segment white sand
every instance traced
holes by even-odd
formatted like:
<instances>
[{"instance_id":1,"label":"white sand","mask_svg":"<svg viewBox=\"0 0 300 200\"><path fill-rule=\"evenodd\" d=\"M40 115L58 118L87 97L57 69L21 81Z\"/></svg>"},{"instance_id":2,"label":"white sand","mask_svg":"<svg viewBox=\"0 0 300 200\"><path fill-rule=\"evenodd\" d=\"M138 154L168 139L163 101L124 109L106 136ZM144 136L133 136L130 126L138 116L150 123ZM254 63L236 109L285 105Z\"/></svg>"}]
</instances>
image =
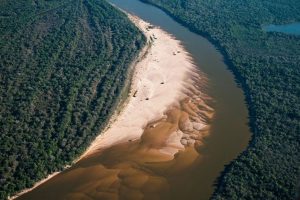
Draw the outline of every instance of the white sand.
<instances>
[{"instance_id":1,"label":"white sand","mask_svg":"<svg viewBox=\"0 0 300 200\"><path fill-rule=\"evenodd\" d=\"M194 67L189 56L178 40L177 40L169 34L157 27L149 28L150 24L134 16L128 16L145 34L151 44L144 59L135 66L130 95L127 103L124 107L122 111L110 125L108 129L101 133L81 157L82 158L112 145L130 140L139 139L143 131L144 126L151 121L162 117L164 113L173 103L178 102L184 96L183 92L184 86L188 81L188 75Z\"/></svg>"}]
</instances>

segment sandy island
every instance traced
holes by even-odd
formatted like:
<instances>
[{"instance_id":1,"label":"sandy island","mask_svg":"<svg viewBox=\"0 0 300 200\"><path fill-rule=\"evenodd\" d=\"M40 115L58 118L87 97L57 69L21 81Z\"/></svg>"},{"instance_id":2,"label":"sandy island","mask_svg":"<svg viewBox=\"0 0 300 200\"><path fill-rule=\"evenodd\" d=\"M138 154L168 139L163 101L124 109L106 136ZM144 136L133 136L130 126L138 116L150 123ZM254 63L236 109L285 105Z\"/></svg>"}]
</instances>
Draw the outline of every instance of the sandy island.
<instances>
[{"instance_id":1,"label":"sandy island","mask_svg":"<svg viewBox=\"0 0 300 200\"><path fill-rule=\"evenodd\" d=\"M132 166L129 167L127 161L132 160L145 167L144 162L149 161L161 162L175 160L172 164L174 173L185 166L192 164L198 155L194 147L202 144L202 139L208 133L209 125L209 121L213 115L213 110L205 103L208 97L201 92L202 88L206 81L204 77L197 69L194 65L190 56L185 50L178 40L158 27L153 26L135 16L127 15L143 32L147 38L147 44L141 53L140 58L134 68L134 73L132 78L131 89L126 103L123 105L120 113L114 115L106 129L94 140L90 146L75 163L75 166L87 160L100 153L100 159L102 152L112 158L117 154L125 160L116 165L104 160L100 171L96 170L93 178L107 170L116 169L110 179L116 181L117 173L136 168ZM50 184L62 176L58 171L39 182L33 187L24 191L9 199L14 199L30 191L36 188L50 179ZM161 185L163 182L157 182L157 177L150 176L147 172L137 170L141 177L148 177L147 180L156 180L154 185ZM67 173L73 179L72 173L77 174L76 169ZM185 154L178 155L176 159L173 158L179 151L184 152L185 149ZM131 194L138 194L133 192L125 192L126 195ZM166 167L164 163L161 168L169 168L169 163ZM93 189L93 185L89 185L89 190ZM145 166L153 170L151 165ZM104 183L100 178L96 180ZM164 187L159 186L157 191ZM126 177L127 178L132 179L132 176ZM132 183L137 183L135 179ZM99 192L99 186L96 190Z\"/></svg>"}]
</instances>

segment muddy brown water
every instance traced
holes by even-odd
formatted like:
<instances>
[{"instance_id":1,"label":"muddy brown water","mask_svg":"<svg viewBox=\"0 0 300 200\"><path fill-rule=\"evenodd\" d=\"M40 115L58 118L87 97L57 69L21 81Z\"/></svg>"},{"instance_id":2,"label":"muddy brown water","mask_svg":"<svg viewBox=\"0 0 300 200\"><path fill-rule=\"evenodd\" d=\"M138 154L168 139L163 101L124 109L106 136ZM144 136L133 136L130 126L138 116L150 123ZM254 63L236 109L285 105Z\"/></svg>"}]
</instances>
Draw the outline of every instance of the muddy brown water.
<instances>
[{"instance_id":1,"label":"muddy brown water","mask_svg":"<svg viewBox=\"0 0 300 200\"><path fill-rule=\"evenodd\" d=\"M208 41L204 38L191 32L186 28L177 23L160 9L136 0L110 0L116 6L141 18L161 28L179 40L191 55L195 63L209 80L204 92L214 100L208 103L214 108L214 117L210 123L209 136L202 140L200 148L194 148L188 147L177 155L175 159L162 155L157 151L150 148L145 148L145 141L133 141L110 148L81 161L72 167L28 193L18 198L35 200L46 199L119 199L173 199L198 199L202 200L209 199L214 189L214 182L227 164L234 159L246 148L250 138L250 133L248 125L248 114L243 92L237 85L232 74L227 68L219 51ZM158 127L164 127L160 130L167 130L164 134L170 134L170 130L176 129L172 123L164 121ZM159 143L166 139L161 136L162 131L156 131L160 136L148 138L146 143Z\"/></svg>"}]
</instances>

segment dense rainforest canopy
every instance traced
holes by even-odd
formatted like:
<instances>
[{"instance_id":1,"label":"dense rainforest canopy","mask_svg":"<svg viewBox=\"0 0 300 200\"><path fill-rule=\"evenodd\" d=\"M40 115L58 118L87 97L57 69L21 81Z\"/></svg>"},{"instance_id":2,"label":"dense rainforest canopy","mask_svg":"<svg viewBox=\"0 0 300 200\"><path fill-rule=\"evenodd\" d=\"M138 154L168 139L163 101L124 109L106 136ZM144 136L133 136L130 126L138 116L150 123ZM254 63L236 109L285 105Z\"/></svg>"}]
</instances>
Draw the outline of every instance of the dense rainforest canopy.
<instances>
[{"instance_id":1,"label":"dense rainforest canopy","mask_svg":"<svg viewBox=\"0 0 300 200\"><path fill-rule=\"evenodd\" d=\"M217 182L217 186L212 199L295 199L300 186L300 61L300 36L263 31L262 26L270 24L284 24L296 22L300 22L300 0L294 0L184 0L142 0L145 2L153 4L163 9L180 22L194 31L207 37L221 50L225 58L245 92L250 112L250 123L253 134L252 140L246 151L226 167L222 175Z\"/></svg>"},{"instance_id":2,"label":"dense rainforest canopy","mask_svg":"<svg viewBox=\"0 0 300 200\"><path fill-rule=\"evenodd\" d=\"M95 137L104 125L124 90L125 80L128 75L130 65L135 58L145 42L145 38L137 28L128 20L126 16L103 0L1 0L0 5L0 199L4 199L18 191L31 186L37 181L45 177L50 173L62 169L80 154Z\"/></svg>"}]
</instances>

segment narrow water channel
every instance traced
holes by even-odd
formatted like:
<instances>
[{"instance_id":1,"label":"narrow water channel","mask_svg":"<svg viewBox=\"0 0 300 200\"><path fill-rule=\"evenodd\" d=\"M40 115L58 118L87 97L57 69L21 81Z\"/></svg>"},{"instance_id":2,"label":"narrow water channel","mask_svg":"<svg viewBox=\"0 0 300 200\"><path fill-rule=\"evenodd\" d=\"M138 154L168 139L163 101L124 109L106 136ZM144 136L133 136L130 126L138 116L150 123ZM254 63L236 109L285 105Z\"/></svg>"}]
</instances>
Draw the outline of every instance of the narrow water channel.
<instances>
[{"instance_id":1,"label":"narrow water channel","mask_svg":"<svg viewBox=\"0 0 300 200\"><path fill-rule=\"evenodd\" d=\"M250 133L248 125L248 114L243 92L237 85L232 74L228 69L224 62L221 54L209 41L202 37L189 31L188 29L180 25L165 13L159 9L150 5L142 3L138 0L109 0L116 6L143 19L173 35L176 39L180 40L185 48L191 55L195 63L199 68L206 75L209 80L206 93L213 98L212 106L215 111L215 116L212 122L210 135L205 139L204 144L199 151L201 156L194 162L193 167L190 171L185 171L185 174L178 174L179 178L168 178L166 174L167 181L173 182L166 198L169 199L201 199L205 200L209 198L214 189L214 182L224 168L224 165L228 164L234 159L246 148L250 138ZM73 185L64 185L63 182L57 181L50 180L36 189L20 197L20 199L48 199L56 193L62 193ZM102 168L97 167L93 168L93 163L100 163L99 158L95 157L77 164L68 171L73 169L75 171L72 176L77 175L83 177L81 169L88 165L92 169L89 173L85 175L86 179L91 178L97 174L97 176L105 176L110 173L116 173L112 170L103 172ZM105 163L114 162L113 160L109 161L111 155L113 159L116 154L112 149L107 155L100 157ZM131 147L126 145L121 147L125 150L118 156L123 158L127 156L126 153ZM158 180L153 178L153 185L149 184L148 188L151 188L158 184ZM80 184L81 180L78 180L72 184L76 185ZM71 177L66 176L66 179L71 179ZM105 179L108 183L111 179ZM79 195L77 199L81 199Z\"/></svg>"}]
</instances>

